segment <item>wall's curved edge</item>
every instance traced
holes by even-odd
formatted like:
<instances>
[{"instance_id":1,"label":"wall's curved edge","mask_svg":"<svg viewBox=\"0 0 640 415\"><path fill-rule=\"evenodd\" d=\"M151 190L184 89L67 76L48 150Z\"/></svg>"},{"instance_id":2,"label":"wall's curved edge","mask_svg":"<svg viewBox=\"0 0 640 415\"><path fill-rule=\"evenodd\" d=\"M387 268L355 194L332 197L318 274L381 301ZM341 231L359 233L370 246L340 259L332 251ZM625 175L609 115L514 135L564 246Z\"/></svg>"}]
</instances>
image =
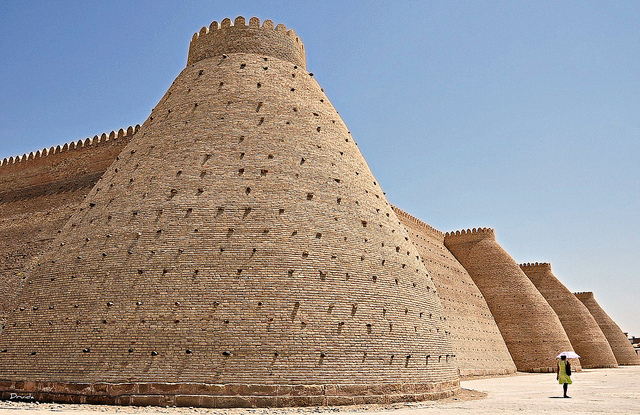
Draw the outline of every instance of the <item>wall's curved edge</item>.
<instances>
[{"instance_id":1,"label":"wall's curved edge","mask_svg":"<svg viewBox=\"0 0 640 415\"><path fill-rule=\"evenodd\" d=\"M400 220L410 222L419 227L422 231L439 240L443 242L444 240L444 232L440 231L410 214L395 206L392 206L392 208Z\"/></svg>"},{"instance_id":2,"label":"wall's curved edge","mask_svg":"<svg viewBox=\"0 0 640 415\"><path fill-rule=\"evenodd\" d=\"M508 349L484 298L469 274L444 244L444 233L436 229L410 214L394 206L393 210L409 234L410 240L418 251L424 265L435 283L443 308L451 336L452 345L457 356L456 361L461 377L467 378L508 375L517 371Z\"/></svg>"},{"instance_id":3,"label":"wall's curved edge","mask_svg":"<svg viewBox=\"0 0 640 415\"><path fill-rule=\"evenodd\" d=\"M148 406L206 407L216 408L253 407L277 407L370 404L383 404L441 399L455 395L460 389L459 380L434 383L350 384L318 385L270 385L230 384L226 385L195 383L73 383L14 381L0 381L0 399L7 400L14 396L22 397L29 396L39 402Z\"/></svg>"}]
</instances>

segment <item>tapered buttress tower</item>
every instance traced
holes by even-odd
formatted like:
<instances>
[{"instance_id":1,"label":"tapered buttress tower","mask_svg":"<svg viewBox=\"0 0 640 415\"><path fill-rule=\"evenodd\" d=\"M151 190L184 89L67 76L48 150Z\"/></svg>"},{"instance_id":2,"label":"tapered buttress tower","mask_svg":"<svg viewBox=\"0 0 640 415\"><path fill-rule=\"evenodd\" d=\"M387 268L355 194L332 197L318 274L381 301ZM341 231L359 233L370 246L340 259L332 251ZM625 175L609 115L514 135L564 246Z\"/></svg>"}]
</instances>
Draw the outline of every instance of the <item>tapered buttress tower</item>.
<instances>
[{"instance_id":1,"label":"tapered buttress tower","mask_svg":"<svg viewBox=\"0 0 640 415\"><path fill-rule=\"evenodd\" d=\"M467 270L484 296L510 352L518 371L543 372L553 372L556 367L556 357L560 352L573 350L570 342L555 312L509 254L497 243L493 229L481 228L471 230L446 233L444 243ZM571 363L576 370L580 370L580 364L577 360Z\"/></svg>"},{"instance_id":2,"label":"tapered buttress tower","mask_svg":"<svg viewBox=\"0 0 640 415\"><path fill-rule=\"evenodd\" d=\"M193 37L186 67L139 130L65 224L52 249L36 263L0 338L0 388L4 394L30 392L39 400L197 406L310 405L424 399L450 395L459 388L454 355L434 284L342 120L305 67L304 49L299 38L281 25L240 18L213 24Z\"/></svg>"},{"instance_id":3,"label":"tapered buttress tower","mask_svg":"<svg viewBox=\"0 0 640 415\"><path fill-rule=\"evenodd\" d=\"M595 299L593 292L579 292L574 295L584 304L595 319L609 343L619 365L640 365L640 358L635 352L626 335L609 315L601 307Z\"/></svg>"},{"instance_id":4,"label":"tapered buttress tower","mask_svg":"<svg viewBox=\"0 0 640 415\"><path fill-rule=\"evenodd\" d=\"M585 305L572 294L553 274L549 263L520 264L521 269L536 287L556 313L576 353L580 355L580 363L583 368L618 367L617 362L609 344L598 324Z\"/></svg>"}]
</instances>

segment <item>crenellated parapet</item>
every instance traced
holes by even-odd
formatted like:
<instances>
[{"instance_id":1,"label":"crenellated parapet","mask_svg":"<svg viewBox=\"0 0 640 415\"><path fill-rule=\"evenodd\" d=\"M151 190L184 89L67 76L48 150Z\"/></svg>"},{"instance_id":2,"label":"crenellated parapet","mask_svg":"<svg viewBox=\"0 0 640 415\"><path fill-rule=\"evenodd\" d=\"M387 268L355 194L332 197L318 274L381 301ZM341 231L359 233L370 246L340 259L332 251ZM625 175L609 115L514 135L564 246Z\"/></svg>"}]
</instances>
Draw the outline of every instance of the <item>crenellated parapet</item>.
<instances>
[{"instance_id":1,"label":"crenellated parapet","mask_svg":"<svg viewBox=\"0 0 640 415\"><path fill-rule=\"evenodd\" d=\"M46 157L78 150L85 148L103 146L109 144L115 140L132 137L139 129L140 125L130 126L125 130L121 129L117 131L112 131L108 134L104 133L100 136L96 135L94 137L63 144L46 148L18 156L11 156L0 161L0 176L9 170L14 171L23 168L27 168L31 166L30 162L36 162Z\"/></svg>"},{"instance_id":2,"label":"crenellated parapet","mask_svg":"<svg viewBox=\"0 0 640 415\"><path fill-rule=\"evenodd\" d=\"M424 232L436 238L441 241L444 241L444 233L436 229L424 222L419 219L395 206L392 207L396 215L403 223L408 222L412 223L418 227Z\"/></svg>"},{"instance_id":3,"label":"crenellated parapet","mask_svg":"<svg viewBox=\"0 0 640 415\"><path fill-rule=\"evenodd\" d=\"M482 227L484 228L476 228L464 230L453 231L445 233L444 237L447 244L454 243L456 244L461 243L474 242L482 240L487 239L495 240L495 234L494 229L490 228Z\"/></svg>"},{"instance_id":4,"label":"crenellated parapet","mask_svg":"<svg viewBox=\"0 0 640 415\"><path fill-rule=\"evenodd\" d=\"M258 17L252 17L247 25L244 17L239 16L233 22L227 17L219 23L215 21L208 27L204 27L198 32L194 34L190 44L187 65L193 64L201 60L217 56L224 58L226 54L239 53L253 53L289 61L302 68L306 67L305 51L303 43L293 30L286 28L282 23L275 26L271 20L265 20L261 25Z\"/></svg>"},{"instance_id":5,"label":"crenellated parapet","mask_svg":"<svg viewBox=\"0 0 640 415\"><path fill-rule=\"evenodd\" d=\"M141 126L137 125L106 134L43 149L20 156L5 158L0 165L0 202L4 202L24 200L57 192L63 192L85 187L92 187L95 182L129 142Z\"/></svg>"},{"instance_id":6,"label":"crenellated parapet","mask_svg":"<svg viewBox=\"0 0 640 415\"><path fill-rule=\"evenodd\" d=\"M587 299L594 298L594 293L592 292L575 292L574 295L579 298L583 299Z\"/></svg>"},{"instance_id":7,"label":"crenellated parapet","mask_svg":"<svg viewBox=\"0 0 640 415\"><path fill-rule=\"evenodd\" d=\"M527 263L519 264L520 268L524 270L532 269L536 268L538 269L551 270L551 265L552 264L543 262L541 263L536 262L534 263Z\"/></svg>"}]
</instances>

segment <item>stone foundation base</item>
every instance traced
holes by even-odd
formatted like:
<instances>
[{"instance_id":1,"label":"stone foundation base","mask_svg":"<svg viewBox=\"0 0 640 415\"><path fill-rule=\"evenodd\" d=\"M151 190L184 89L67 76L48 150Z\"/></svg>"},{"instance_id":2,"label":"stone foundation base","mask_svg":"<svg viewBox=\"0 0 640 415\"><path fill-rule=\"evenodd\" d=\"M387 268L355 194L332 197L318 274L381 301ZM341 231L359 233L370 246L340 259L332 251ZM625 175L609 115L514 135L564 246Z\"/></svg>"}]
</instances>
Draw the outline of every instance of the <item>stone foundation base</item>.
<instances>
[{"instance_id":1,"label":"stone foundation base","mask_svg":"<svg viewBox=\"0 0 640 415\"><path fill-rule=\"evenodd\" d=\"M366 404L386 404L400 402L411 402L442 399L453 395L460 390L459 380L428 384L337 385L254 385L238 384L222 385L191 383L100 383L93 384L17 381L0 381L0 399L45 402L88 404L150 406L172 406L224 408L243 407L273 407L324 406Z\"/></svg>"}]
</instances>

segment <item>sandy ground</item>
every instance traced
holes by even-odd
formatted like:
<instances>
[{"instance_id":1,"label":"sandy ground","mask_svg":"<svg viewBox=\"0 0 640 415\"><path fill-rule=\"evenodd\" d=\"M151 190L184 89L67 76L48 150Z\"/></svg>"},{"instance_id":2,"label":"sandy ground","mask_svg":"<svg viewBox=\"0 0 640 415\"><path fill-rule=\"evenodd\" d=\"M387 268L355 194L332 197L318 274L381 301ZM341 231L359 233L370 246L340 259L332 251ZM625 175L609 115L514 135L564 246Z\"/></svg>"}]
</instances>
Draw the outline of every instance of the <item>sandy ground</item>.
<instances>
[{"instance_id":1,"label":"sandy ground","mask_svg":"<svg viewBox=\"0 0 640 415\"><path fill-rule=\"evenodd\" d=\"M175 415L192 414L235 415L282 415L332 413L402 415L443 414L553 414L640 414L640 366L611 369L586 370L572 375L573 383L569 388L570 399L562 399L562 389L555 379L555 374L518 374L513 376L462 381L463 390L458 396L437 402L409 403L405 404L332 407L253 409L227 409L130 407L46 404L9 402L0 402L0 414L25 415L34 415L58 413L75 415L118 414L171 414Z\"/></svg>"}]
</instances>

